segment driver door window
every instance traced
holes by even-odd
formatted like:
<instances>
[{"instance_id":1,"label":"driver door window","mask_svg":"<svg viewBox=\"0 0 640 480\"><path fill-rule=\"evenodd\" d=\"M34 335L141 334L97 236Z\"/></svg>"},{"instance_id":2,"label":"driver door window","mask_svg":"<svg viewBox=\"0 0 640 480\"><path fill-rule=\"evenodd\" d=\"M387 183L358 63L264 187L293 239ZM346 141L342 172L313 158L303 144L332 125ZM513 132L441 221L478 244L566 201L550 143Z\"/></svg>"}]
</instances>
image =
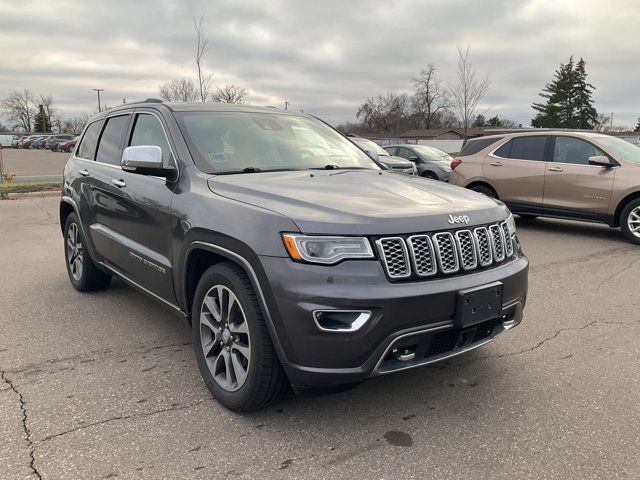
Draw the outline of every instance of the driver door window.
<instances>
[{"instance_id":1,"label":"driver door window","mask_svg":"<svg viewBox=\"0 0 640 480\"><path fill-rule=\"evenodd\" d=\"M172 163L172 156L168 141L163 129L162 125L157 117L151 114L141 113L137 114L130 141L128 146L156 146L160 147L162 151L163 165L169 167Z\"/></svg>"},{"instance_id":2,"label":"driver door window","mask_svg":"<svg viewBox=\"0 0 640 480\"><path fill-rule=\"evenodd\" d=\"M607 156L603 151L591 144L581 139L570 137L556 137L553 158L553 162L582 165L589 165L589 157L596 156Z\"/></svg>"}]
</instances>

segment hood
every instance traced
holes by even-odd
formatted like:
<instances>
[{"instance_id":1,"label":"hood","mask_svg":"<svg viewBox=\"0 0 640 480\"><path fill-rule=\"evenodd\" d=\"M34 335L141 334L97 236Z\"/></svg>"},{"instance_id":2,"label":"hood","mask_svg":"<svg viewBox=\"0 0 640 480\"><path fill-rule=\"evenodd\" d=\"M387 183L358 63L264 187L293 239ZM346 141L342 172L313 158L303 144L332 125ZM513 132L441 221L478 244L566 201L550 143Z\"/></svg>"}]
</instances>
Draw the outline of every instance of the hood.
<instances>
[{"instance_id":1,"label":"hood","mask_svg":"<svg viewBox=\"0 0 640 480\"><path fill-rule=\"evenodd\" d=\"M449 216L467 215L470 226L504 220L508 214L503 205L481 194L442 182L376 170L340 170L336 171L312 171L270 172L246 174L218 175L208 179L209 188L216 194L245 203L277 212L290 218L303 233L380 235L409 233L460 228L465 225L449 224Z\"/></svg>"}]
</instances>

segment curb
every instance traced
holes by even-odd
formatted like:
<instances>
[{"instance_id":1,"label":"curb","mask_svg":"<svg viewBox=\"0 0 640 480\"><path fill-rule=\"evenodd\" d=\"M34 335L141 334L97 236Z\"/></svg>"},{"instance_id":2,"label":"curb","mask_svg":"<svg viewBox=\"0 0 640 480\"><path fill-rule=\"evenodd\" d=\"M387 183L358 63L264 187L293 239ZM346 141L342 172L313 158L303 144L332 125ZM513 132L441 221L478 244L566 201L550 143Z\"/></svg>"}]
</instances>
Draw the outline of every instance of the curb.
<instances>
[{"instance_id":1,"label":"curb","mask_svg":"<svg viewBox=\"0 0 640 480\"><path fill-rule=\"evenodd\" d=\"M8 200L15 200L23 198L40 198L57 197L61 197L61 190L56 190L52 191L33 192L17 193L8 193L5 199Z\"/></svg>"}]
</instances>

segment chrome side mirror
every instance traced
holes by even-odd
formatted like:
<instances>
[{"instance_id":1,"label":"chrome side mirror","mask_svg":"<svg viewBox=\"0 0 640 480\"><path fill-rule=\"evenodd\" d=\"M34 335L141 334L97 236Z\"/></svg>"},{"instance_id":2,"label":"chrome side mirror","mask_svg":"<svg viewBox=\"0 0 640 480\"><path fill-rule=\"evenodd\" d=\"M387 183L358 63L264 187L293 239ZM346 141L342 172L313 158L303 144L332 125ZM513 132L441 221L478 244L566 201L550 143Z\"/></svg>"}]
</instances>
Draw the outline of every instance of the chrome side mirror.
<instances>
[{"instance_id":1,"label":"chrome side mirror","mask_svg":"<svg viewBox=\"0 0 640 480\"><path fill-rule=\"evenodd\" d=\"M159 146L145 145L143 146L132 146L125 148L122 156L121 163L122 169L129 172L147 175L164 177L170 180L175 177L176 172L175 168L163 166L162 154L162 150Z\"/></svg>"},{"instance_id":2,"label":"chrome side mirror","mask_svg":"<svg viewBox=\"0 0 640 480\"><path fill-rule=\"evenodd\" d=\"M589 157L589 164L592 165L600 166L605 167L612 167L616 165L611 161L609 157L602 155L598 155L600 156L593 156Z\"/></svg>"}]
</instances>

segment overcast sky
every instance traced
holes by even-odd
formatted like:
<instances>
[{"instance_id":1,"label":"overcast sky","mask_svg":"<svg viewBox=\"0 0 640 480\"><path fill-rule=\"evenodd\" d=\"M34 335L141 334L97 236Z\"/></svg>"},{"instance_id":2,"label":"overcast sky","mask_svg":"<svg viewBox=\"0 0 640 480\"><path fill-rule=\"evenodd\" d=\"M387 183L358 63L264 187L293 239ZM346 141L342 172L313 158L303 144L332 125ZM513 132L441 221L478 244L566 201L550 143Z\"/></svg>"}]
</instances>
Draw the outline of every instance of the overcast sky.
<instances>
[{"instance_id":1,"label":"overcast sky","mask_svg":"<svg viewBox=\"0 0 640 480\"><path fill-rule=\"evenodd\" d=\"M104 88L103 98L107 105L158 95L158 84L171 78L194 77L194 31L191 17L203 15L210 46L204 65L214 74L214 87L232 83L247 88L251 104L283 106L286 99L295 108L321 116L334 124L353 119L358 106L368 97L389 91L411 91L411 78L429 63L434 63L443 82L453 79L457 45L470 45L473 63L480 74L490 74L491 86L479 113L496 114L528 125L533 114L530 106L560 63L572 56L585 58L590 81L597 87L594 96L598 112L615 112L615 124L634 125L640 113L640 71L638 31L640 24L640 4L637 0L595 1L488 0L374 1L342 0L305 1L301 0L222 1L116 0L101 1L45 0L0 0L0 98L12 90L27 88L36 93L53 94L59 109L67 116L97 109L94 88Z\"/></svg>"}]
</instances>

